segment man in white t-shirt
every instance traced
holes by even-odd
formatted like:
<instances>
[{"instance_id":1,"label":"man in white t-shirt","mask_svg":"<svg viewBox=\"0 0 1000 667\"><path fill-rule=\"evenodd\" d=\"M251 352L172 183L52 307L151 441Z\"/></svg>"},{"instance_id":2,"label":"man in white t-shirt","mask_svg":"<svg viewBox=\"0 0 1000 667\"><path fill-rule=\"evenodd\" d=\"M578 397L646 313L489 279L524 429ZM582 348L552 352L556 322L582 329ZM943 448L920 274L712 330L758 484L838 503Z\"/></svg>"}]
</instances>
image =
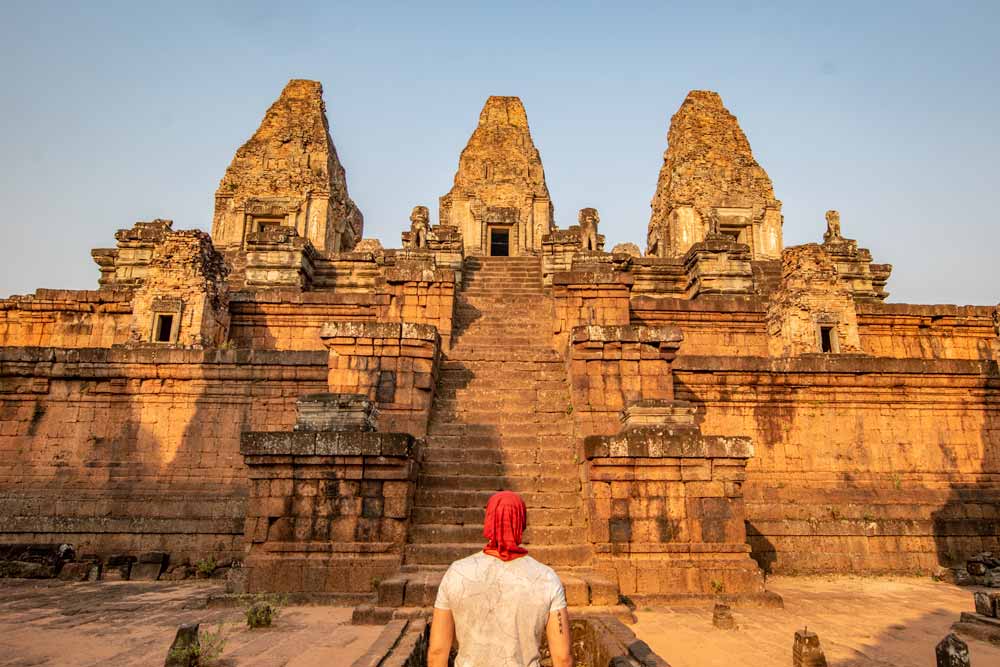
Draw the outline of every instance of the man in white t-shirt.
<instances>
[{"instance_id":1,"label":"man in white t-shirt","mask_svg":"<svg viewBox=\"0 0 1000 667\"><path fill-rule=\"evenodd\" d=\"M515 493L506 491L492 495L487 506L484 536L489 541L483 551L452 563L439 586L433 617L428 655L428 667L447 667L453 639L457 639L459 652L453 667L539 667L540 647L543 631L548 640L553 667L572 667L569 621L563 585L553 570L529 556L520 544L526 521L526 509L522 499Z\"/></svg>"}]
</instances>

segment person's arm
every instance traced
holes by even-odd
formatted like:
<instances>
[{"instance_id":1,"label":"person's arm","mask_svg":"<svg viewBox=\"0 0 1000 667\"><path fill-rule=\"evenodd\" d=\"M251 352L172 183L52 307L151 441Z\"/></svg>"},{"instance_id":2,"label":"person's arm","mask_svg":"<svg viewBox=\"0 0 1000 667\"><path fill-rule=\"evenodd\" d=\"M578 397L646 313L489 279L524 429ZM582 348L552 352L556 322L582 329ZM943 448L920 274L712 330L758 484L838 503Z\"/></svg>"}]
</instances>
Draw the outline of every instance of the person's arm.
<instances>
[{"instance_id":1,"label":"person's arm","mask_svg":"<svg viewBox=\"0 0 1000 667\"><path fill-rule=\"evenodd\" d=\"M564 607L556 611L550 612L546 628L546 633L553 667L573 667L573 660L571 650L571 642L568 610Z\"/></svg>"},{"instance_id":2,"label":"person's arm","mask_svg":"<svg viewBox=\"0 0 1000 667\"><path fill-rule=\"evenodd\" d=\"M450 609L434 608L427 658L427 667L448 667L448 662L451 650L454 633L454 619ZM555 664L562 667L561 663Z\"/></svg>"}]
</instances>

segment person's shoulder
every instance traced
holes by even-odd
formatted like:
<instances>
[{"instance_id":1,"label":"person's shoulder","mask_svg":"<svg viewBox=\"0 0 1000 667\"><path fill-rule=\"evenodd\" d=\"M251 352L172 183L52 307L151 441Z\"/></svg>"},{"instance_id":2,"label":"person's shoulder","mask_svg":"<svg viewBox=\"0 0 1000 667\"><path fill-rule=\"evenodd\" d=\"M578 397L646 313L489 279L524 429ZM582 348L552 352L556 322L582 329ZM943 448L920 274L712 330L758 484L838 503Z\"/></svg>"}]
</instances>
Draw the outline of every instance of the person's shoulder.
<instances>
[{"instance_id":1,"label":"person's shoulder","mask_svg":"<svg viewBox=\"0 0 1000 667\"><path fill-rule=\"evenodd\" d=\"M529 555L524 557L527 566L531 568L536 574L539 577L554 583L559 583L561 586L561 581L558 575L553 568L533 558Z\"/></svg>"}]
</instances>

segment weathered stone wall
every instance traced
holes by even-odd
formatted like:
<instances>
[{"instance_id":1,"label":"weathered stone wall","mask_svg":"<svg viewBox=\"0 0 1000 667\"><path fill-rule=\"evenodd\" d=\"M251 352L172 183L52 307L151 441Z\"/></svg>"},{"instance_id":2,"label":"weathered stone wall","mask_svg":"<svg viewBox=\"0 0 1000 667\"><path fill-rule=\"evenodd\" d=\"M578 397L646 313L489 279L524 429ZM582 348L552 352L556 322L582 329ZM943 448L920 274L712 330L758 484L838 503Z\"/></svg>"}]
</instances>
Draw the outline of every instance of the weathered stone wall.
<instances>
[{"instance_id":1,"label":"weathered stone wall","mask_svg":"<svg viewBox=\"0 0 1000 667\"><path fill-rule=\"evenodd\" d=\"M11 297L0 301L0 346L44 346L82 348L108 347L128 340L132 311L130 290L117 291L55 290L39 289L32 295Z\"/></svg>"},{"instance_id":2,"label":"weathered stone wall","mask_svg":"<svg viewBox=\"0 0 1000 667\"><path fill-rule=\"evenodd\" d=\"M697 418L706 434L740 433L752 437L757 454L749 463L745 492L751 544L762 565L775 571L929 571L941 562L955 562L973 552L1000 548L1000 525L996 509L1000 494L1000 404L997 393L1000 383L995 363L957 360L882 360L820 355L794 359L678 356L674 363L677 398L701 405Z\"/></svg>"},{"instance_id":3,"label":"weathered stone wall","mask_svg":"<svg viewBox=\"0 0 1000 667\"><path fill-rule=\"evenodd\" d=\"M6 462L0 471L0 542L67 542L77 546L78 553L113 553L161 550L179 558L240 557L247 484L238 445L241 430L289 427L295 422L295 400L299 395L326 390L326 353L157 349L76 350L4 347L0 352L0 456Z\"/></svg>"},{"instance_id":4,"label":"weathered stone wall","mask_svg":"<svg viewBox=\"0 0 1000 667\"><path fill-rule=\"evenodd\" d=\"M240 448L249 469L250 495L246 518L247 562L247 586L249 592L364 594L372 592L378 581L396 573L401 561L415 487L417 454L413 437L406 434L345 431L295 432L244 432Z\"/></svg>"},{"instance_id":5,"label":"weathered stone wall","mask_svg":"<svg viewBox=\"0 0 1000 667\"><path fill-rule=\"evenodd\" d=\"M402 432L420 436L426 434L436 381L441 348L441 339L433 325L363 322L332 322L323 327L321 335L330 352L328 382L329 392L364 395L376 403L380 412L379 429L386 432Z\"/></svg>"}]
</instances>

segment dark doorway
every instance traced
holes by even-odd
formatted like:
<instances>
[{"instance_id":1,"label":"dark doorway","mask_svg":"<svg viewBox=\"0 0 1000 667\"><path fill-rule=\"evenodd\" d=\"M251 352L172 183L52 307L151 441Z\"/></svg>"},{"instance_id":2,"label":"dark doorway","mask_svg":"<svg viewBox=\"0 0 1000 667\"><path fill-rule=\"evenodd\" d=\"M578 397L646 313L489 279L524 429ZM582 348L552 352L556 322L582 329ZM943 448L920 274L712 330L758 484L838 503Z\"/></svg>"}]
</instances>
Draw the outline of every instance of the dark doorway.
<instances>
[{"instance_id":1,"label":"dark doorway","mask_svg":"<svg viewBox=\"0 0 1000 667\"><path fill-rule=\"evenodd\" d=\"M495 228L490 230L490 256L509 256L509 229L499 229Z\"/></svg>"}]
</instances>

